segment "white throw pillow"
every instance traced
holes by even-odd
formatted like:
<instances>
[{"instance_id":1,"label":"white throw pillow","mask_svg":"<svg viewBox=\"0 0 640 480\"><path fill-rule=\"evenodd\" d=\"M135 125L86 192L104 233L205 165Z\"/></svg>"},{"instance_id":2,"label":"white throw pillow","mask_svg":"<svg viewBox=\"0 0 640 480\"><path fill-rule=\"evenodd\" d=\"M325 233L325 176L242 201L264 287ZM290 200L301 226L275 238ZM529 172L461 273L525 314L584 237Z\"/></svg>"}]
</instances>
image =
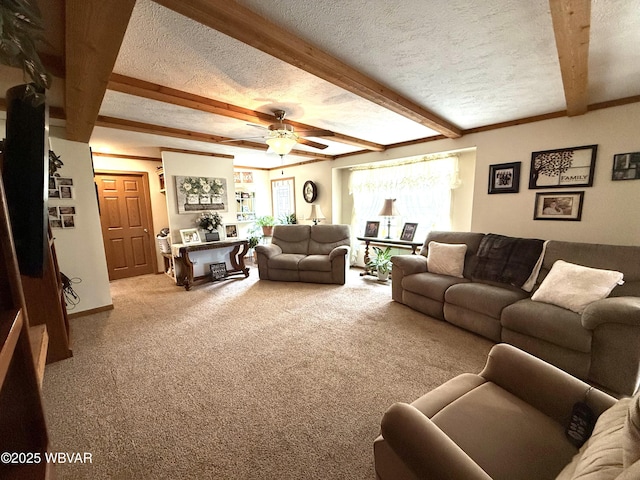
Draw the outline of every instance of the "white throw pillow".
<instances>
[{"instance_id":1,"label":"white throw pillow","mask_svg":"<svg viewBox=\"0 0 640 480\"><path fill-rule=\"evenodd\" d=\"M531 300L557 305L581 314L590 303L607 297L616 285L624 283L622 272L592 268L569 263L558 259L554 264L537 291L532 295Z\"/></svg>"},{"instance_id":2,"label":"white throw pillow","mask_svg":"<svg viewBox=\"0 0 640 480\"><path fill-rule=\"evenodd\" d=\"M448 244L431 241L428 245L427 267L429 272L463 278L464 263L467 246L466 244Z\"/></svg>"}]
</instances>

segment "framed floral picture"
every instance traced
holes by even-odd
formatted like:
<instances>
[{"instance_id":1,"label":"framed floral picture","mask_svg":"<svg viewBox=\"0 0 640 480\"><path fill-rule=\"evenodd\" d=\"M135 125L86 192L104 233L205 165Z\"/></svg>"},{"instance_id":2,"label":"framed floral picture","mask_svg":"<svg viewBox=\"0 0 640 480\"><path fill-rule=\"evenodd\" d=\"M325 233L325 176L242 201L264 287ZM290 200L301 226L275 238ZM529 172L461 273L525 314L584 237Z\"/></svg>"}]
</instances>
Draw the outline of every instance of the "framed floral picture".
<instances>
[{"instance_id":1,"label":"framed floral picture","mask_svg":"<svg viewBox=\"0 0 640 480\"><path fill-rule=\"evenodd\" d=\"M175 180L177 204L179 214L207 211L213 211L224 212L228 211L227 190L227 182L226 178L203 177L189 176L175 176Z\"/></svg>"}]
</instances>

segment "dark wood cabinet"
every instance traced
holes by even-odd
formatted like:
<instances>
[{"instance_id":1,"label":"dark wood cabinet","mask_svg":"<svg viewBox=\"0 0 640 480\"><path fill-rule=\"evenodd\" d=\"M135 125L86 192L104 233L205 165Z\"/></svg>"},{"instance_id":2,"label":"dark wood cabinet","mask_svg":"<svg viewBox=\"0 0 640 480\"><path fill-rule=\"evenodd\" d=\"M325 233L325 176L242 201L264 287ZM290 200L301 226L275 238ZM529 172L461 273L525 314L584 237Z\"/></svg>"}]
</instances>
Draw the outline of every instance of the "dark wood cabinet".
<instances>
[{"instance_id":1,"label":"dark wood cabinet","mask_svg":"<svg viewBox=\"0 0 640 480\"><path fill-rule=\"evenodd\" d=\"M42 355L43 351L39 339L46 337L45 328L39 327L33 330L33 338L30 338L29 318L26 310L22 286L8 214L2 179L0 173L0 443L2 452L12 452L13 456L0 462L0 479L44 479L53 477L53 464L47 463L45 455L50 445L44 415L39 383L31 345L35 345L35 356Z\"/></svg>"}]
</instances>

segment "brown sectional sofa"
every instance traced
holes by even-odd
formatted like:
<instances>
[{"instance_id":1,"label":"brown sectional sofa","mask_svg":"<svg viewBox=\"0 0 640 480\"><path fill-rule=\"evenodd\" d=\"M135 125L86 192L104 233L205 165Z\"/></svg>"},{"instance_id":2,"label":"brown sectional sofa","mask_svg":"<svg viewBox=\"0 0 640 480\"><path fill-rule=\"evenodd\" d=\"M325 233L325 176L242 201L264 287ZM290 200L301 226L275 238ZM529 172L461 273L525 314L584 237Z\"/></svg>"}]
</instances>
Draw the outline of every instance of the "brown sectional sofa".
<instances>
[{"instance_id":1,"label":"brown sectional sofa","mask_svg":"<svg viewBox=\"0 0 640 480\"><path fill-rule=\"evenodd\" d=\"M298 281L314 283L345 284L347 271L350 265L350 227L346 225L275 225L271 244L256 246L259 274L259 278L265 280L288 281Z\"/></svg>"},{"instance_id":2,"label":"brown sectional sofa","mask_svg":"<svg viewBox=\"0 0 640 480\"><path fill-rule=\"evenodd\" d=\"M612 393L631 395L640 387L640 247L591 244L573 242L547 241L543 261L532 292L501 282L479 280L474 277L474 271L479 261L477 253L485 234L470 232L433 232L429 233L420 255L399 255L392 257L392 299L432 317L446 321L495 341L509 343L545 360L582 379L595 384ZM531 300L531 296L541 284L556 260L560 260L599 269L614 270L624 273L624 284L616 286L607 298L593 302L581 314L552 304ZM467 244L463 278L427 272L428 245L430 241L452 244Z\"/></svg>"}]
</instances>

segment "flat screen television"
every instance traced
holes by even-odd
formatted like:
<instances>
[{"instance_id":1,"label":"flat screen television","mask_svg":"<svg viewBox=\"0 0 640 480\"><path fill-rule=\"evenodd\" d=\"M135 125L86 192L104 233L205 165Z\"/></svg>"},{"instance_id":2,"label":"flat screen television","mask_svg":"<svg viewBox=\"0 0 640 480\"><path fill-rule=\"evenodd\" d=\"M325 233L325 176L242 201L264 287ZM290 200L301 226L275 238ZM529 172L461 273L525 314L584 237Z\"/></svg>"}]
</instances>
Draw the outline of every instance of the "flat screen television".
<instances>
[{"instance_id":1,"label":"flat screen television","mask_svg":"<svg viewBox=\"0 0 640 480\"><path fill-rule=\"evenodd\" d=\"M46 249L48 240L48 213L47 209L48 193L48 110L47 104L34 105L33 97L25 96L26 85L19 85L6 91L6 135L4 149L3 178L17 257L21 274L36 277L42 276Z\"/></svg>"}]
</instances>

